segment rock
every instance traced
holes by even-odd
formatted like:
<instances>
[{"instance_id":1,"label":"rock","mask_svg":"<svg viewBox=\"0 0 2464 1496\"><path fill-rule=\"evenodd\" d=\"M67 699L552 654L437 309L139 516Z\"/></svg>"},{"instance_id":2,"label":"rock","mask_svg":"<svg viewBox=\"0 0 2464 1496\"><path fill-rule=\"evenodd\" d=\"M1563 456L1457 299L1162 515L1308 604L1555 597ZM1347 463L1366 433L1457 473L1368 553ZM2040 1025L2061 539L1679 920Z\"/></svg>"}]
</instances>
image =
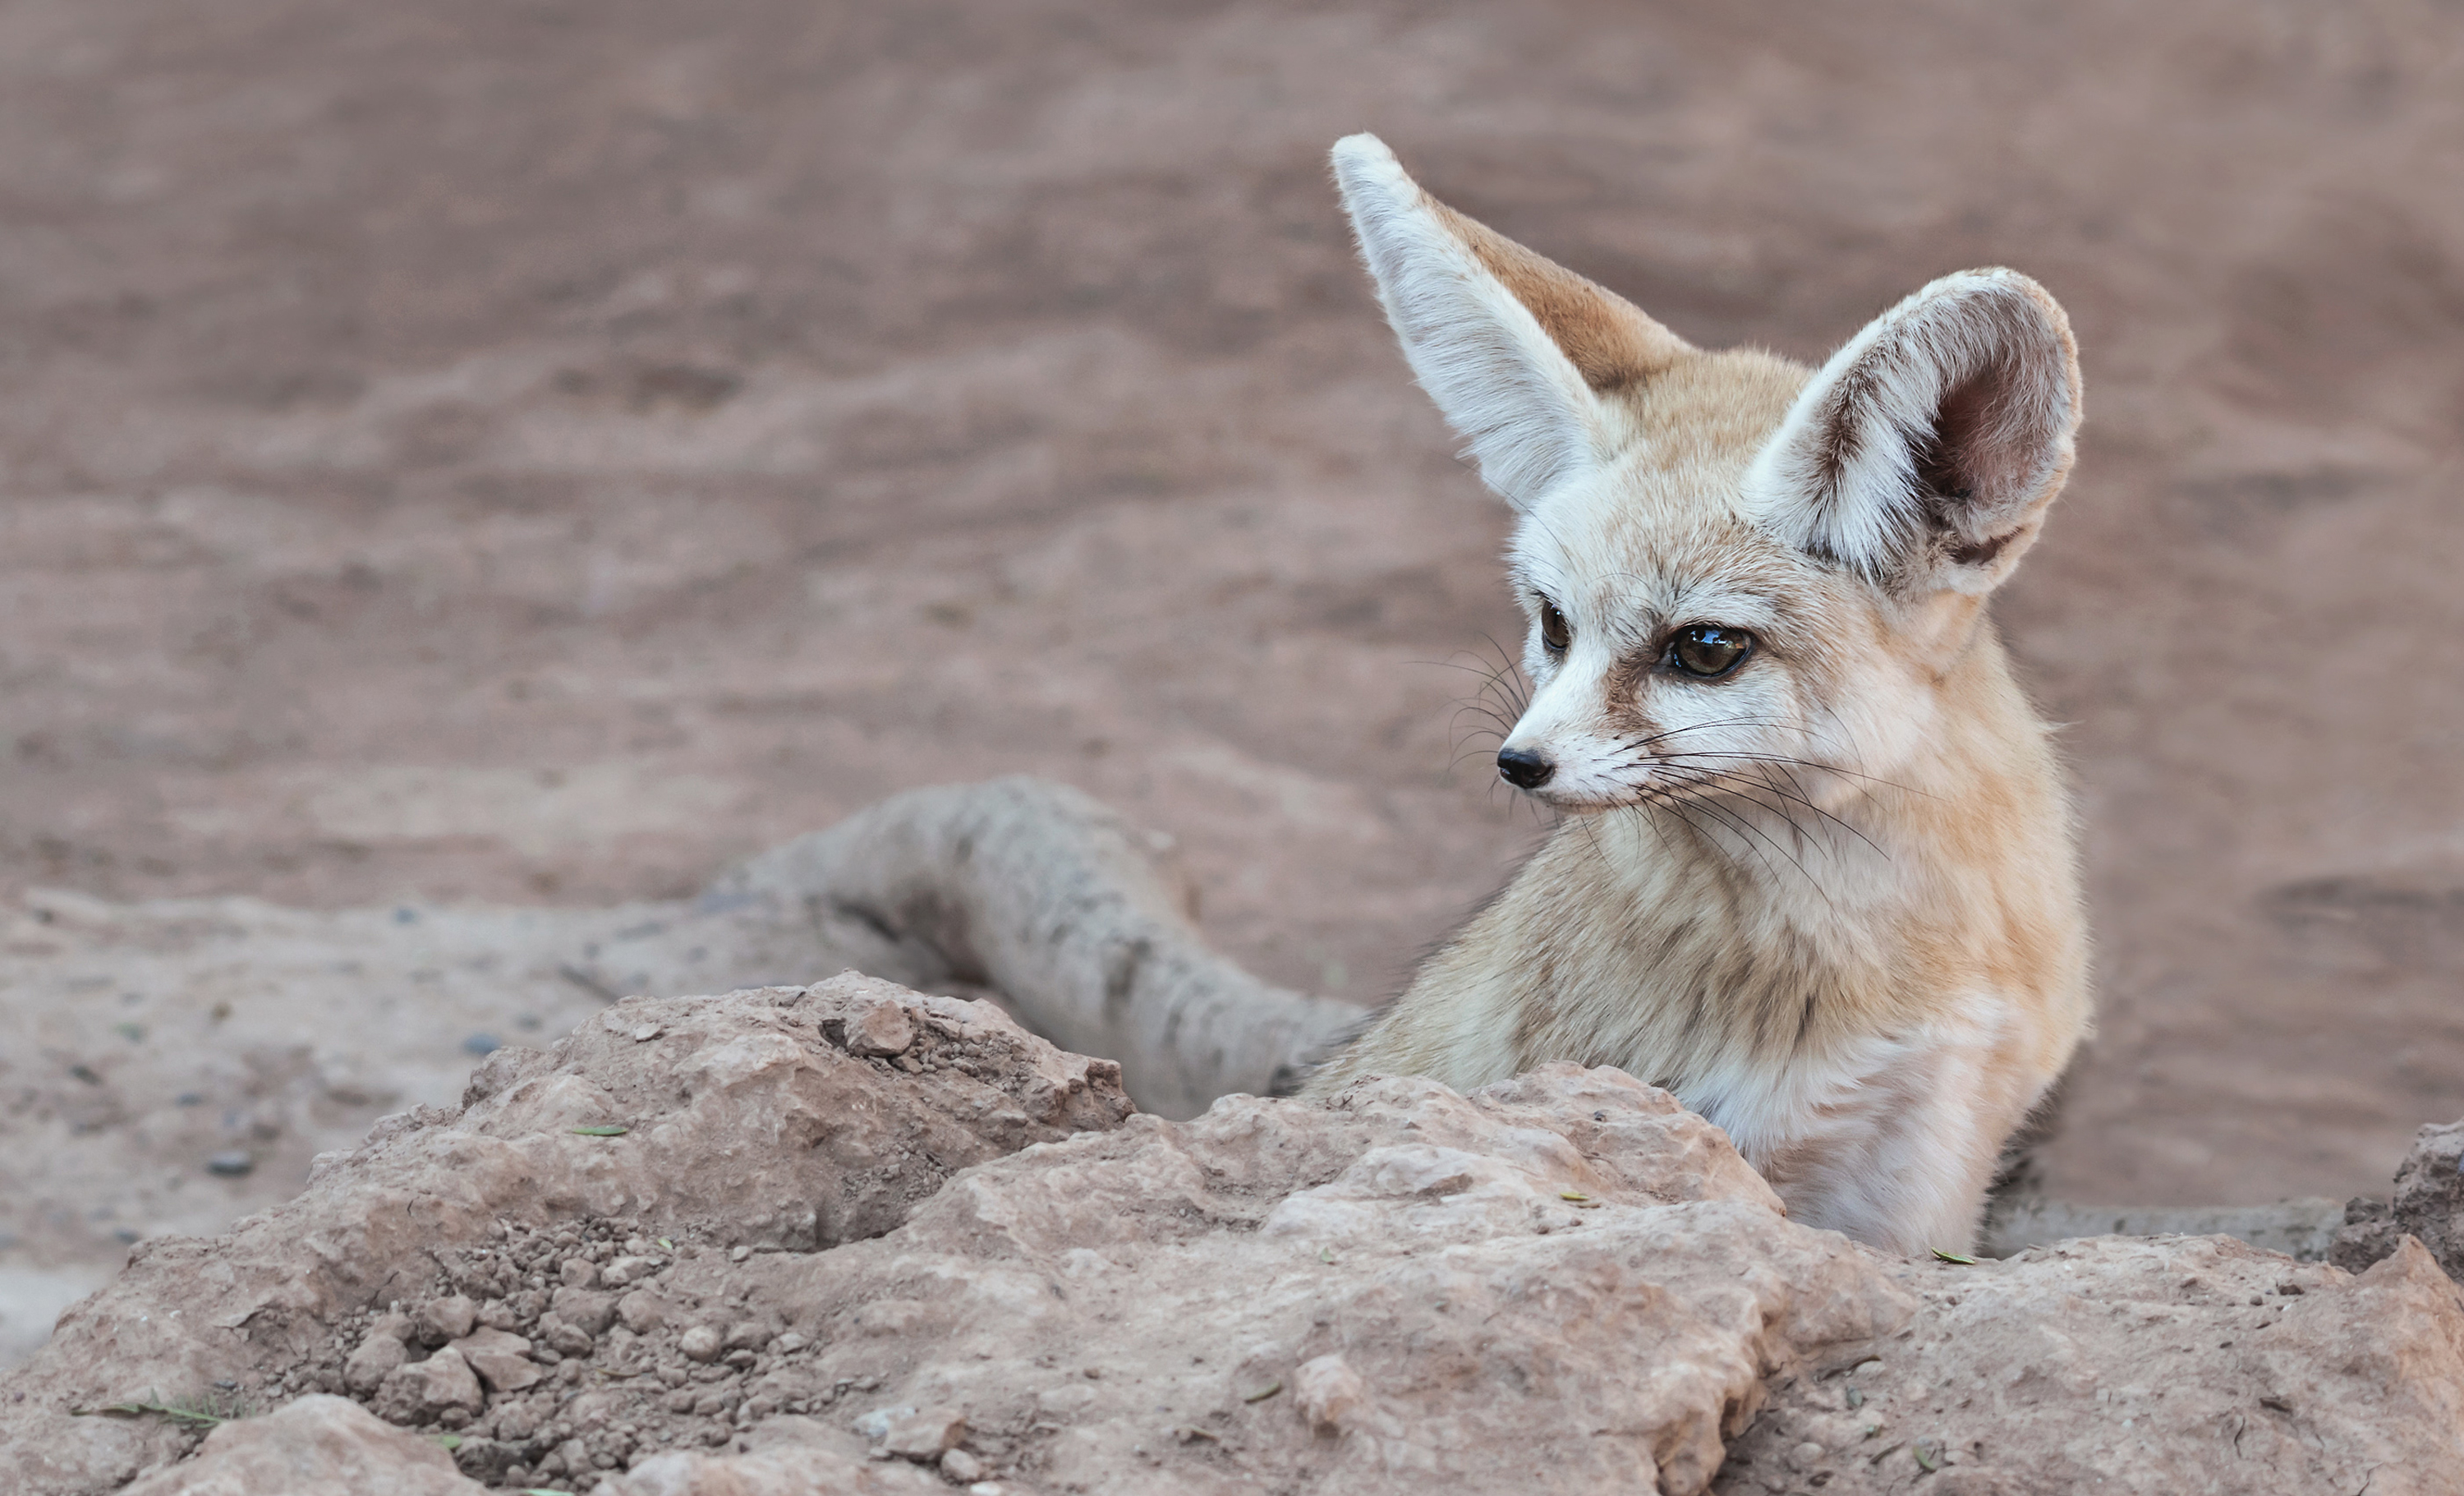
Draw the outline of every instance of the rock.
<instances>
[{"instance_id":1,"label":"rock","mask_svg":"<svg viewBox=\"0 0 2464 1496\"><path fill-rule=\"evenodd\" d=\"M939 1461L939 1467L943 1475L954 1483L964 1485L979 1481L984 1473L984 1465L979 1458L962 1448L952 1448L943 1453Z\"/></svg>"},{"instance_id":2,"label":"rock","mask_svg":"<svg viewBox=\"0 0 2464 1496\"><path fill-rule=\"evenodd\" d=\"M373 1393L387 1375L408 1360L408 1349L402 1340L390 1334L371 1331L343 1364L344 1385L352 1392L364 1395Z\"/></svg>"},{"instance_id":3,"label":"rock","mask_svg":"<svg viewBox=\"0 0 2464 1496\"><path fill-rule=\"evenodd\" d=\"M599 1266L585 1258L567 1258L560 1266L560 1278L563 1287L576 1289L589 1289L598 1286Z\"/></svg>"},{"instance_id":4,"label":"rock","mask_svg":"<svg viewBox=\"0 0 2464 1496\"><path fill-rule=\"evenodd\" d=\"M913 1405L893 1405L874 1409L853 1419L850 1426L859 1435L876 1443L886 1440L891 1428L904 1419L914 1417L918 1410Z\"/></svg>"},{"instance_id":5,"label":"rock","mask_svg":"<svg viewBox=\"0 0 2464 1496\"><path fill-rule=\"evenodd\" d=\"M586 1330L553 1313L542 1316L539 1323L540 1336L544 1343L561 1356L578 1357L590 1355L595 1347L595 1337Z\"/></svg>"},{"instance_id":6,"label":"rock","mask_svg":"<svg viewBox=\"0 0 2464 1496\"><path fill-rule=\"evenodd\" d=\"M656 1260L646 1256L627 1255L618 1258L600 1271L600 1285L610 1289L620 1289L649 1278L660 1266Z\"/></svg>"},{"instance_id":7,"label":"rock","mask_svg":"<svg viewBox=\"0 0 2464 1496\"><path fill-rule=\"evenodd\" d=\"M1359 1410L1366 1401L1366 1388L1361 1378L1335 1353L1316 1357L1299 1367L1292 1379L1295 1410L1315 1428L1327 1432L1338 1431L1345 1419Z\"/></svg>"},{"instance_id":8,"label":"rock","mask_svg":"<svg viewBox=\"0 0 2464 1496\"><path fill-rule=\"evenodd\" d=\"M2393 1253L2406 1236L2411 1235L2397 1222L2391 1199L2365 1196L2352 1198L2345 1204L2343 1222L2337 1227L2325 1257L2346 1271L2361 1272Z\"/></svg>"},{"instance_id":9,"label":"rock","mask_svg":"<svg viewBox=\"0 0 2464 1496\"><path fill-rule=\"evenodd\" d=\"M213 1175L229 1177L238 1177L250 1175L256 1165L253 1155L241 1150L228 1150L213 1154L207 1159L206 1168Z\"/></svg>"},{"instance_id":10,"label":"rock","mask_svg":"<svg viewBox=\"0 0 2464 1496\"><path fill-rule=\"evenodd\" d=\"M2405 1235L2417 1238L2451 1278L2464 1280L2464 1122L2421 1128L2396 1174L2393 1199L2380 1202L2364 1197L2350 1202L2328 1254L2330 1261L2348 1271L2360 1272L2393 1254Z\"/></svg>"},{"instance_id":11,"label":"rock","mask_svg":"<svg viewBox=\"0 0 2464 1496\"><path fill-rule=\"evenodd\" d=\"M409 1344L416 1336L416 1325L411 1315L390 1311L377 1316L371 1321L366 1333L370 1336L384 1335Z\"/></svg>"},{"instance_id":12,"label":"rock","mask_svg":"<svg viewBox=\"0 0 2464 1496\"><path fill-rule=\"evenodd\" d=\"M539 1366L529 1358L532 1345L528 1338L493 1329L482 1328L452 1343L451 1348L462 1356L490 1393L499 1394L520 1391L538 1383L543 1374Z\"/></svg>"},{"instance_id":13,"label":"rock","mask_svg":"<svg viewBox=\"0 0 2464 1496\"><path fill-rule=\"evenodd\" d=\"M423 1107L384 1119L356 1150L326 1156L299 1199L246 1218L222 1238L156 1237L131 1247L128 1265L101 1293L70 1308L45 1348L0 1383L0 1491L102 1492L187 1445L159 1419L70 1418L69 1407L228 1379L284 1376L337 1326L432 1280L440 1257L489 1247L506 1227L527 1229L654 1200L656 1215L623 1233L649 1243L690 1221L723 1222L723 1241L810 1252L890 1231L959 1170L1032 1144L1116 1126L1132 1112L1114 1064L1065 1054L1022 1029L992 1004L913 994L852 974L809 987L771 988L713 998L630 999L603 1011L624 1023L660 1023L666 1037L648 1045L589 1021L548 1050L510 1046L491 1054L473 1075L461 1111ZM941 1062L918 1076L898 1075L824 1041L819 1025L855 998L887 993L914 1013L915 1047ZM547 1296L507 1281L498 1290L512 1315L500 1328L527 1334ZM569 1131L613 1115L633 1128L621 1148ZM342 1346L324 1370L341 1386Z\"/></svg>"},{"instance_id":14,"label":"rock","mask_svg":"<svg viewBox=\"0 0 2464 1496\"><path fill-rule=\"evenodd\" d=\"M470 1334L477 1321L477 1304L462 1294L453 1294L433 1300L420 1307L411 1317L415 1338L422 1344L432 1347L441 1346Z\"/></svg>"},{"instance_id":15,"label":"rock","mask_svg":"<svg viewBox=\"0 0 2464 1496\"><path fill-rule=\"evenodd\" d=\"M483 1406L484 1396L474 1372L457 1352L443 1348L420 1362L404 1365L387 1374L371 1399L373 1411L390 1422L409 1424L432 1421L451 1410L474 1415Z\"/></svg>"},{"instance_id":16,"label":"rock","mask_svg":"<svg viewBox=\"0 0 2464 1496\"><path fill-rule=\"evenodd\" d=\"M1113 1133L983 1165L950 1185L888 1238L843 1246L815 1266L840 1277L838 1315L822 1321L825 1371L893 1366L892 1405L967 1408L971 1423L1058 1429L1037 1446L1039 1489L1204 1488L1215 1449L1236 1440L1242 1467L1259 1484L1331 1492L1425 1492L1433 1470L1461 1490L1703 1491L1772 1374L1831 1364L1848 1347L1901 1329L1919 1305L1870 1252L1786 1222L1772 1195L1714 1129L1650 1088L1616 1073L1555 1067L1467 1098L1419 1079L1368 1081L1323 1106L1233 1096L1186 1125L1136 1120ZM1309 1379L1348 1426L1333 1444L1287 1409L1301 1369L1332 1354L1352 1376L1319 1366ZM843 1336L885 1301L913 1307L896 1337ZM1089 1251L1111 1265L1091 1283L1070 1270ZM1379 1389L1375 1404L1339 1397L1350 1378ZM1213 1438L1170 1439L1175 1421ZM1082 1375L1099 1346L1101 1378Z\"/></svg>"},{"instance_id":17,"label":"rock","mask_svg":"<svg viewBox=\"0 0 2464 1496\"><path fill-rule=\"evenodd\" d=\"M515 1443L525 1442L535 1434L545 1411L532 1404L517 1401L510 1406L496 1411L493 1419L496 1438Z\"/></svg>"},{"instance_id":18,"label":"rock","mask_svg":"<svg viewBox=\"0 0 2464 1496\"><path fill-rule=\"evenodd\" d=\"M726 1349L733 1351L759 1351L769 1345L774 1335L769 1327L756 1321L738 1322L728 1330L723 1343Z\"/></svg>"},{"instance_id":19,"label":"rock","mask_svg":"<svg viewBox=\"0 0 2464 1496\"><path fill-rule=\"evenodd\" d=\"M566 1287L558 1288L551 1299L551 1309L556 1315L593 1336L604 1333L615 1319L618 1295Z\"/></svg>"},{"instance_id":20,"label":"rock","mask_svg":"<svg viewBox=\"0 0 2464 1496\"><path fill-rule=\"evenodd\" d=\"M903 1413L889 1420L880 1438L881 1447L891 1455L921 1463L934 1463L963 1440L968 1422L963 1413L947 1407L932 1407Z\"/></svg>"},{"instance_id":21,"label":"rock","mask_svg":"<svg viewBox=\"0 0 2464 1496\"><path fill-rule=\"evenodd\" d=\"M841 1014L824 1021L823 1032L831 1041L854 1054L870 1057L891 1057L904 1054L913 1043L913 1029L903 1003L889 993L869 992L852 997Z\"/></svg>"},{"instance_id":22,"label":"rock","mask_svg":"<svg viewBox=\"0 0 2464 1496\"><path fill-rule=\"evenodd\" d=\"M462 1474L475 1481L491 1484L500 1482L509 1468L520 1461L521 1452L517 1444L487 1437L464 1438L451 1453L455 1464Z\"/></svg>"},{"instance_id":23,"label":"rock","mask_svg":"<svg viewBox=\"0 0 2464 1496\"><path fill-rule=\"evenodd\" d=\"M650 1290L638 1289L621 1296L616 1305L618 1316L626 1327L638 1334L647 1334L667 1323L669 1310L666 1301Z\"/></svg>"},{"instance_id":24,"label":"rock","mask_svg":"<svg viewBox=\"0 0 2464 1496\"><path fill-rule=\"evenodd\" d=\"M1785 1379L1762 1416L1731 1447L1722 1490L1820 1488L1824 1496L1872 1496L1907 1491L1926 1472L1917 1454L1921 1440L1943 1472L1915 1490L1991 1493L2233 1491L2237 1496L2348 1489L2368 1470L2373 1492L2443 1492L2448 1476L2424 1441L2441 1419L2464 1419L2464 1298L2416 1242L2357 1280L2326 1265L2301 1266L2227 1237L2073 1241L1995 1265L1895 1265L1890 1274L1925 1304L1891 1348L1887 1364L1859 1367L1851 1407L1848 1377L1815 1371Z\"/></svg>"},{"instance_id":25,"label":"rock","mask_svg":"<svg viewBox=\"0 0 2464 1496\"><path fill-rule=\"evenodd\" d=\"M141 1243L120 1281L73 1309L34 1363L0 1381L0 1489L98 1496L183 1453L192 1438L158 1419L69 1419L64 1411L166 1387L328 1385L359 1353L331 1329L441 1281L486 1294L557 1369L529 1387L483 1385L475 1368L523 1337L494 1324L380 1377L371 1400L383 1416L429 1430L463 1426L488 1479L627 1496L789 1496L947 1489L988 1458L1050 1491L1287 1489L1303 1496L1429 1496L1438 1491L1750 1493L2309 1492L2372 1483L2373 1496L2438 1492L2464 1408L2464 1304L2420 1243L2405 1240L2362 1278L2213 1237L2070 1242L1979 1265L1899 1262L1792 1222L1720 1131L1630 1076L1560 1065L1466 1096L1417 1079L1368 1079L1325 1103L1232 1096L1185 1124L1126 1113L1106 1069L1050 1051L980 1005L903 994L917 1076L847 1054L819 1035L880 984L847 979L690 1002L627 1000L548 1052L489 1062L470 1108L390 1118L359 1153L328 1163L300 1199L217 1240ZM547 1287L567 1260L614 1261L664 1237L683 1243L647 1288ZM360 1344L414 1336L441 1311L418 1303L417 1321L377 1318ZM622 1148L570 1131L610 1114L629 1119ZM593 1302L620 1320L579 1360ZM634 1045L623 1027L653 1018L670 1031L658 1045ZM379 1472L339 1489L407 1488Z\"/></svg>"},{"instance_id":26,"label":"rock","mask_svg":"<svg viewBox=\"0 0 2464 1496\"><path fill-rule=\"evenodd\" d=\"M126 1487L123 1496L329 1496L335 1492L384 1493L387 1496L483 1496L483 1488L458 1473L454 1458L434 1441L386 1424L346 1398L312 1394L264 1416L222 1423L209 1434L193 1459L163 1468Z\"/></svg>"}]
</instances>

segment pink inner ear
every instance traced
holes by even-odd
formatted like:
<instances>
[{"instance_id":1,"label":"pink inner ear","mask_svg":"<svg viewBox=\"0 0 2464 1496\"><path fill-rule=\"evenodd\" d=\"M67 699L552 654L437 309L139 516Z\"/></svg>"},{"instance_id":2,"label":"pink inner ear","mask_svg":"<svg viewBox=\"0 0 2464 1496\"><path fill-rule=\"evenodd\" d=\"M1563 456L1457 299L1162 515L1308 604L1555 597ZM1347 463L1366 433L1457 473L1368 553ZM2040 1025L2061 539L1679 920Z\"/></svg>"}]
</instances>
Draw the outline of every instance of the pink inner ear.
<instances>
[{"instance_id":1,"label":"pink inner ear","mask_svg":"<svg viewBox=\"0 0 2464 1496\"><path fill-rule=\"evenodd\" d=\"M2006 357L1991 361L1945 392L1938 406L1933 431L1914 454L1924 500L1938 521L1960 530L1958 510L1972 505L1991 526L2000 519L1995 512L2027 499L2023 492L2040 466L2052 413L2038 376L2018 354L2025 344L2013 336L2004 342Z\"/></svg>"},{"instance_id":2,"label":"pink inner ear","mask_svg":"<svg viewBox=\"0 0 2464 1496\"><path fill-rule=\"evenodd\" d=\"M1985 465L1983 430L1990 418L1992 392L1987 386L1992 383L1990 374L1979 374L1945 394L1931 435L1918 447L1915 468L1929 507L1940 508L1969 501L1993 485L1979 470Z\"/></svg>"},{"instance_id":3,"label":"pink inner ear","mask_svg":"<svg viewBox=\"0 0 2464 1496\"><path fill-rule=\"evenodd\" d=\"M1916 443L1913 454L1920 502L1929 524L1949 540L1948 557L1957 564L1981 565L1994 560L2017 535L2017 524L2045 477L2050 444L2059 440L2065 396L2057 368L2041 356L2034 321L2001 299L1981 298L1964 310L1986 322L1980 341L1991 352L1942 393L1931 431Z\"/></svg>"}]
</instances>

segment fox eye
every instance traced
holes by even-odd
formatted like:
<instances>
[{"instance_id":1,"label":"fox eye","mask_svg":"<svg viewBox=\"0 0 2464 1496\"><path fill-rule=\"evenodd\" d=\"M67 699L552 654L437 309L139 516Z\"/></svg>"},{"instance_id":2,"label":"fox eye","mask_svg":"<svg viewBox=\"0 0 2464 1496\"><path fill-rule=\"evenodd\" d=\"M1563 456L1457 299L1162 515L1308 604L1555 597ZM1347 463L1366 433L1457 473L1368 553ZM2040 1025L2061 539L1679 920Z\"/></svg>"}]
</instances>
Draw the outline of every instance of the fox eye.
<instances>
[{"instance_id":1,"label":"fox eye","mask_svg":"<svg viewBox=\"0 0 2464 1496\"><path fill-rule=\"evenodd\" d=\"M1705 678L1721 677L1736 669L1751 652L1756 641L1748 631L1706 625L1695 625L1680 629L1671 641L1670 657L1677 667L1689 675Z\"/></svg>"},{"instance_id":2,"label":"fox eye","mask_svg":"<svg viewBox=\"0 0 2464 1496\"><path fill-rule=\"evenodd\" d=\"M1562 652L1570 646L1572 635L1571 625L1554 604L1543 599L1540 607L1540 621L1541 634L1545 647L1552 652Z\"/></svg>"}]
</instances>

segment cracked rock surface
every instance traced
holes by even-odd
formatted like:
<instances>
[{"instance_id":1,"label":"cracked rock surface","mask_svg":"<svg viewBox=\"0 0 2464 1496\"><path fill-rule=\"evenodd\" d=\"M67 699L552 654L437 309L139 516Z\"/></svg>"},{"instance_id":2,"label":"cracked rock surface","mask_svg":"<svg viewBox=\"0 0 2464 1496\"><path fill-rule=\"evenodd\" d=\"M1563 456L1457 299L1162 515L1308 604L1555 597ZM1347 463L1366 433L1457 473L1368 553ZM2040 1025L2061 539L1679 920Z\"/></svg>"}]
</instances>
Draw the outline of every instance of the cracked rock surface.
<instances>
[{"instance_id":1,"label":"cracked rock surface","mask_svg":"<svg viewBox=\"0 0 2464 1496\"><path fill-rule=\"evenodd\" d=\"M1705 1492L2377 1491L2436 1491L2464 1407L2464 1303L2422 1245L2408 1241L2362 1277L2215 1238L2079 1241L1992 1264L1903 1263L1792 1222L1718 1130L1620 1071L1556 1066L1465 1097L1420 1079L1368 1079L1329 1103L1231 1096L1186 1123L1133 1112L1109 1064L1063 1053L983 1004L926 997L851 974L816 986L618 1003L548 1051L499 1051L472 1078L463 1108L392 1118L356 1153L325 1158L302 1197L217 1239L164 1243L74 1313L33 1363L0 1382L0 1486L50 1493L528 1489L633 1496L814 1496L841 1492ZM212 1398L253 1413L201 1436L159 1411Z\"/></svg>"}]
</instances>

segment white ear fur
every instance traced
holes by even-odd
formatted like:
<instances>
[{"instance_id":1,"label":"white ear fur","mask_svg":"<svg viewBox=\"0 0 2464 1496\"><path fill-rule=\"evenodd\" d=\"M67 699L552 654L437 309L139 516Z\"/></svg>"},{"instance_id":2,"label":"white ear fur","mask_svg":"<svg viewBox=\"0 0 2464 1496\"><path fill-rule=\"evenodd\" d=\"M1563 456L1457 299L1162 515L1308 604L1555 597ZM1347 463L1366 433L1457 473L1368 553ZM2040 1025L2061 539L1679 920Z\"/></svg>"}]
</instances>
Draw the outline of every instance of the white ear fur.
<instances>
[{"instance_id":1,"label":"white ear fur","mask_svg":"<svg viewBox=\"0 0 2464 1496\"><path fill-rule=\"evenodd\" d=\"M1794 546L1903 594L1938 588L1979 594L1999 583L2033 541L2072 463L2081 387L2073 340L2062 309L2038 284L2013 271L1963 272L1934 281L1877 319L1838 352L1810 383L1746 475L1747 508L1766 530Z\"/></svg>"},{"instance_id":2,"label":"white ear fur","mask_svg":"<svg viewBox=\"0 0 2464 1496\"><path fill-rule=\"evenodd\" d=\"M1635 436L1621 408L1600 398L1563 348L1463 237L1467 221L1436 203L1405 173L1388 147L1374 135L1357 134L1339 141L1331 152L1335 179L1384 309L1416 375L1453 428L1465 437L1485 481L1510 503L1526 510L1553 486L1612 455ZM1529 259L1599 297L1607 294L1530 255Z\"/></svg>"}]
</instances>

